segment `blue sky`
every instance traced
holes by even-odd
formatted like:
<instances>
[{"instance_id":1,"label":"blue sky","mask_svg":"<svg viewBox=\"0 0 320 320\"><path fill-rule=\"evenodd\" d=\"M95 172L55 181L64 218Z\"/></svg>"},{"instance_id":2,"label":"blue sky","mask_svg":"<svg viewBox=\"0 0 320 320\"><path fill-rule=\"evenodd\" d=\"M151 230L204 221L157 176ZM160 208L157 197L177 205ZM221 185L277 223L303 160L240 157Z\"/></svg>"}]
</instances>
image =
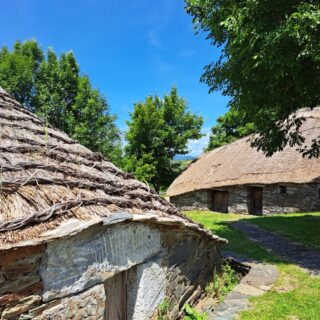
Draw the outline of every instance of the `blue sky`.
<instances>
[{"instance_id":1,"label":"blue sky","mask_svg":"<svg viewBox=\"0 0 320 320\"><path fill-rule=\"evenodd\" d=\"M133 103L142 100L149 94L163 94L169 91L172 85L177 86L179 92L189 103L190 109L204 117L204 132L208 132L218 116L226 112L227 99L218 93L208 94L208 86L199 82L204 66L218 57L219 51L208 43L203 35L194 35L191 19L185 12L183 0L46 0L12 0L1 3L2 13L0 23L0 45L12 46L16 40L37 39L43 48L53 47L57 53L73 50L83 73L88 74L93 83L107 98L112 110L118 117L117 123L121 130L126 130L125 121L129 119L129 113L133 108ZM199 155L207 142L207 137L190 143L191 155Z\"/></svg>"}]
</instances>

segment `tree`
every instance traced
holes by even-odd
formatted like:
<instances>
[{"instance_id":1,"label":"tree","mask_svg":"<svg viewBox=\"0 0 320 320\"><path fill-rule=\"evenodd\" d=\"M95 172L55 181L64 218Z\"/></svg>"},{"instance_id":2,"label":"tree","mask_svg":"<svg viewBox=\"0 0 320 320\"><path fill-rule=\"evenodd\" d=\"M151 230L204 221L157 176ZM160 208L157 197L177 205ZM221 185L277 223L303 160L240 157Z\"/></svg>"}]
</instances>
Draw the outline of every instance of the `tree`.
<instances>
[{"instance_id":1,"label":"tree","mask_svg":"<svg viewBox=\"0 0 320 320\"><path fill-rule=\"evenodd\" d=\"M72 116L72 108L79 90L79 81L80 77L79 70L76 60L72 52L65 53L61 55L60 60L52 49L49 49L47 53L47 58L40 65L38 73L36 75L35 89L37 94L34 100L34 107L35 111L40 117L44 118L52 125L62 130L71 135L75 134L74 133L73 127L68 126L68 118Z\"/></svg>"},{"instance_id":2,"label":"tree","mask_svg":"<svg viewBox=\"0 0 320 320\"><path fill-rule=\"evenodd\" d=\"M304 139L299 130L303 120L290 115L300 108L304 107L313 108L320 105L320 5L318 0L269 0L186 0L186 11L193 16L194 23L198 31L204 30L212 44L223 48L219 60L207 65L201 80L209 85L210 91L222 90L223 94L231 97L230 108L244 115L249 123L253 123L259 135L253 142L253 146L263 150L268 155L281 150L288 144L292 146L297 145L304 153L313 156L319 155L319 142L303 149Z\"/></svg>"},{"instance_id":3,"label":"tree","mask_svg":"<svg viewBox=\"0 0 320 320\"><path fill-rule=\"evenodd\" d=\"M23 43L17 42L11 52L5 47L0 50L0 86L13 95L16 99L27 107L30 111L34 112L49 124L64 131L82 144L94 151L99 152L117 164L121 164L122 153L120 133L115 124L116 117L110 113L110 109L105 98L96 90L92 88L89 78L82 75L73 52L63 53L59 58L51 48L45 55L34 39Z\"/></svg>"},{"instance_id":4,"label":"tree","mask_svg":"<svg viewBox=\"0 0 320 320\"><path fill-rule=\"evenodd\" d=\"M81 76L79 80L78 91L73 104L71 107L71 111L68 117L68 126L70 130L70 135L76 140L80 141L85 146L96 152L100 152L104 155L108 157L111 161L117 165L121 165L122 152L121 149L121 138L119 129L116 127L115 123L116 117L110 114L109 106L105 98L103 98L99 92L92 88L89 78L86 76Z\"/></svg>"},{"instance_id":5,"label":"tree","mask_svg":"<svg viewBox=\"0 0 320 320\"><path fill-rule=\"evenodd\" d=\"M178 96L177 88L172 88L170 94L166 95L162 98L155 96L148 96L144 102L139 102L134 105L134 110L131 114L131 120L127 122L128 128L126 135L127 144L125 148L126 158L126 170L133 173L139 179L149 183L158 191L163 187L167 187L177 175L180 166L173 161L174 156L180 154L186 154L188 150L187 144L190 139L198 139L203 135L200 133L203 122L202 118L194 114L189 111L185 100Z\"/></svg>"},{"instance_id":6,"label":"tree","mask_svg":"<svg viewBox=\"0 0 320 320\"><path fill-rule=\"evenodd\" d=\"M244 117L239 114L240 113L231 109L225 115L221 116L217 119L217 124L211 129L211 133L208 146L206 150L207 152L216 148L232 142L238 139L246 136L250 134L255 132L254 124L248 123Z\"/></svg>"},{"instance_id":7,"label":"tree","mask_svg":"<svg viewBox=\"0 0 320 320\"><path fill-rule=\"evenodd\" d=\"M15 43L12 53L5 47L1 48L0 53L0 85L14 96L18 101L26 106L30 111L34 111L33 106L33 101L35 94L35 76L38 70L40 64L43 60L43 53L35 40L31 40L24 43L18 42Z\"/></svg>"}]
</instances>

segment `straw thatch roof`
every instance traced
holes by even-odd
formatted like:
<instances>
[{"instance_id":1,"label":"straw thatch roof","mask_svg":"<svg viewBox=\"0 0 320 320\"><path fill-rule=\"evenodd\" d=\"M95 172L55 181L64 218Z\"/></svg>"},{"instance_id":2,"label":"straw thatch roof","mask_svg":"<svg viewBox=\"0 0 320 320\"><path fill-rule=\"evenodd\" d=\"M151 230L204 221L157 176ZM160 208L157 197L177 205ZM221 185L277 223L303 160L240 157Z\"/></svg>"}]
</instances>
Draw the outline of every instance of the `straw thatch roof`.
<instances>
[{"instance_id":1,"label":"straw thatch roof","mask_svg":"<svg viewBox=\"0 0 320 320\"><path fill-rule=\"evenodd\" d=\"M260 151L250 147L250 141L254 136L248 136L229 144L213 150L201 156L198 160L194 162L172 183L167 192L168 196L174 196L198 190L240 185L245 185L287 183L299 183L320 182L320 159L315 159L303 158L301 153L298 152L296 147L291 147L287 146L282 152L277 152L271 157L267 157ZM306 139L305 143L308 145L312 140L320 136L320 108L311 109L302 109L297 112L297 117L302 117L306 119L300 130Z\"/></svg>"},{"instance_id":2,"label":"straw thatch roof","mask_svg":"<svg viewBox=\"0 0 320 320\"><path fill-rule=\"evenodd\" d=\"M109 162L100 154L94 153L82 146L62 132L51 127L47 128L43 121L25 109L7 93L0 89L0 124L1 128L0 155L0 249L2 249L39 242L77 232L93 224L100 223L112 223L125 220L142 221L164 224L172 224L195 230L211 237L210 233L186 218L172 205L160 197L146 185L136 180L130 175L123 172Z\"/></svg>"}]
</instances>

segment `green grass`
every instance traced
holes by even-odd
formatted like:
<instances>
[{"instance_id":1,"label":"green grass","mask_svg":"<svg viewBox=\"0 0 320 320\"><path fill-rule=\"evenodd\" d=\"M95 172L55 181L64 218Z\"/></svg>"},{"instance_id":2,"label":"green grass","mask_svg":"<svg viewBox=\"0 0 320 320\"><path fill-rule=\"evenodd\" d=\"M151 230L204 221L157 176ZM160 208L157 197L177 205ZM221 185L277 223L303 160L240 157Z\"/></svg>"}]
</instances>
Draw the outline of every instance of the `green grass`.
<instances>
[{"instance_id":1,"label":"green grass","mask_svg":"<svg viewBox=\"0 0 320 320\"><path fill-rule=\"evenodd\" d=\"M255 218L254 218L249 221L265 229L278 233L298 242L305 244L318 250L320 250L320 213L309 213L305 214L286 214Z\"/></svg>"},{"instance_id":2,"label":"green grass","mask_svg":"<svg viewBox=\"0 0 320 320\"><path fill-rule=\"evenodd\" d=\"M313 240L315 235L312 226L310 231L304 227L310 227L310 216L315 217L319 216L320 214L313 214L301 216L296 214L279 216L283 219L273 219L277 217L254 217L230 214L221 214L209 212L192 211L187 213L188 216L196 221L201 223L215 234L227 238L229 242L225 248L247 256L256 260L276 265L279 271L279 277L276 283L270 291L263 295L250 299L251 305L250 310L242 312L240 319L245 320L314 320L320 319L320 277L310 276L297 266L282 261L257 244L249 241L243 233L231 227L229 222L244 219L250 219L249 221L273 231L281 233L293 239L306 244L312 244L318 248L318 239L314 244ZM302 230L306 231L295 234L295 230ZM288 218L289 222L286 223L284 218Z\"/></svg>"}]
</instances>

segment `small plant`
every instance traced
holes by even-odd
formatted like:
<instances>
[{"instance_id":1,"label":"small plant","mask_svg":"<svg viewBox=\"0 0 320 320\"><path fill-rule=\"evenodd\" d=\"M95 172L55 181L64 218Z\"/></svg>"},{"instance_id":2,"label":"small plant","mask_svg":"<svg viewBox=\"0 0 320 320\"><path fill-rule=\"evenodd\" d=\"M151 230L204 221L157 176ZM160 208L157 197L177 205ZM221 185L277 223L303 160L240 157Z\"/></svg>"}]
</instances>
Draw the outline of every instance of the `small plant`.
<instances>
[{"instance_id":1,"label":"small plant","mask_svg":"<svg viewBox=\"0 0 320 320\"><path fill-rule=\"evenodd\" d=\"M221 299L231 291L238 283L238 279L236 273L231 267L229 264L224 264L222 268L222 271L220 275L216 274L214 274L214 276L213 281L209 284L207 286L205 290L206 290L207 294L211 295L220 299Z\"/></svg>"},{"instance_id":2,"label":"small plant","mask_svg":"<svg viewBox=\"0 0 320 320\"><path fill-rule=\"evenodd\" d=\"M187 304L184 307L185 314L186 314L183 320L207 320L207 315L203 313L198 312Z\"/></svg>"},{"instance_id":3,"label":"small plant","mask_svg":"<svg viewBox=\"0 0 320 320\"><path fill-rule=\"evenodd\" d=\"M169 316L168 315L170 308L170 300L167 298L165 298L158 306L158 316L157 320L169 320Z\"/></svg>"}]
</instances>

